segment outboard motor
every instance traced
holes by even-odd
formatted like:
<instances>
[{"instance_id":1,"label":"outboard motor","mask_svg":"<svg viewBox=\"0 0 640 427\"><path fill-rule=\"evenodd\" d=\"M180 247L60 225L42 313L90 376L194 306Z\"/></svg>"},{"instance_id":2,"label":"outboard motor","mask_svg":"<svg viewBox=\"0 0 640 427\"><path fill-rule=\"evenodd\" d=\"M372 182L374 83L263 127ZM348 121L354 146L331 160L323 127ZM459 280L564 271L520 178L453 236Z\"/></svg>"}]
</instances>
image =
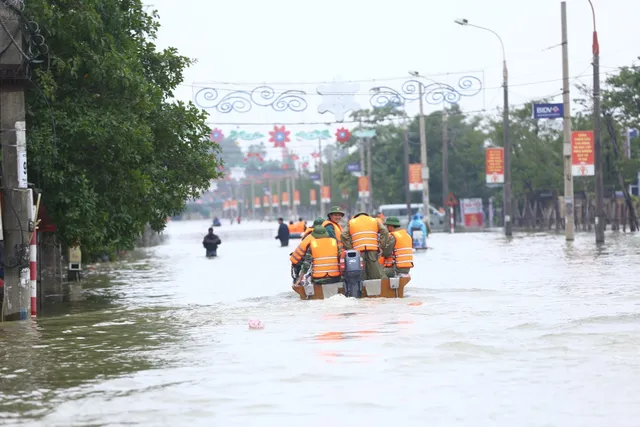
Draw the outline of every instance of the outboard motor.
<instances>
[{"instance_id":1,"label":"outboard motor","mask_svg":"<svg viewBox=\"0 0 640 427\"><path fill-rule=\"evenodd\" d=\"M345 296L348 297L361 298L363 285L362 276L362 268L360 252L356 250L348 250L345 254L345 268L343 272Z\"/></svg>"}]
</instances>

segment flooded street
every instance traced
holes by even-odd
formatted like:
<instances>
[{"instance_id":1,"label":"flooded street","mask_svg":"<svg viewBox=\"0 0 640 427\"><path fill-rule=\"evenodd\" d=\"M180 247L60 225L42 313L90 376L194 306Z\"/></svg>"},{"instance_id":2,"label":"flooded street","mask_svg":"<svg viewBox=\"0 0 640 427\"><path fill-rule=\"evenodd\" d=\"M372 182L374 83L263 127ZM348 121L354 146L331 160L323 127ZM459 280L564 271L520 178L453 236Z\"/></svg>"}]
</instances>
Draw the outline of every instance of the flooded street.
<instances>
[{"instance_id":1,"label":"flooded street","mask_svg":"<svg viewBox=\"0 0 640 427\"><path fill-rule=\"evenodd\" d=\"M638 264L640 236L608 233L606 246L596 250L593 234L578 234L575 243L566 244L563 236L518 234L509 242L500 233L436 234L429 243L435 249L416 254L415 267L404 300L354 300L338 296L326 301L302 301L291 291L288 255L299 241L291 240L289 248L279 248L273 224L224 225L217 230L223 242L217 259L206 259L201 243L209 222L169 222L164 245L133 253L130 260L114 264L110 270L71 287L71 302L53 306L48 315L31 322L0 324L0 425L53 426L145 425L238 426L499 426L503 427L552 426L637 426L640 418L640 268ZM265 330L248 330L247 323L252 317L264 321Z\"/></svg>"}]
</instances>

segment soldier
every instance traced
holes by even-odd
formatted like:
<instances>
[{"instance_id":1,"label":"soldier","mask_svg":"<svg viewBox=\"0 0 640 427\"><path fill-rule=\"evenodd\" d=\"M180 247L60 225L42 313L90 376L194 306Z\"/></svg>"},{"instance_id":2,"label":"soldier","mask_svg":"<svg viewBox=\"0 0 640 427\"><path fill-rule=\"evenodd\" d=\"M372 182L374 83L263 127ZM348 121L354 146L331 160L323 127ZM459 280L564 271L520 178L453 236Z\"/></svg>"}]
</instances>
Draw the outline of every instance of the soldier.
<instances>
[{"instance_id":1,"label":"soldier","mask_svg":"<svg viewBox=\"0 0 640 427\"><path fill-rule=\"evenodd\" d=\"M311 234L312 239L306 252L299 278L296 285L299 285L305 275L311 268L311 282L315 284L321 284L336 283L341 281L340 264L339 265L340 251L336 239L331 239L325 227L321 225L316 225Z\"/></svg>"},{"instance_id":2,"label":"soldier","mask_svg":"<svg viewBox=\"0 0 640 427\"><path fill-rule=\"evenodd\" d=\"M342 233L342 228L340 222L344 216L344 212L337 206L333 206L330 210L327 216L329 220L325 220L322 225L325 227L330 237L339 240Z\"/></svg>"},{"instance_id":3,"label":"soldier","mask_svg":"<svg viewBox=\"0 0 640 427\"><path fill-rule=\"evenodd\" d=\"M396 277L402 275L408 275L410 270L413 266L413 255L412 238L405 230L401 228L401 223L397 217L390 217L386 219L385 224L390 234L388 242L383 251L383 261L385 274L389 277Z\"/></svg>"},{"instance_id":4,"label":"soldier","mask_svg":"<svg viewBox=\"0 0 640 427\"><path fill-rule=\"evenodd\" d=\"M302 267L304 257L307 252L309 245L313 239L312 233L315 226L322 226L323 218L319 218L314 221L313 226L308 228L305 232L300 243L294 251L290 254L291 268L292 277L295 283L297 281L300 271Z\"/></svg>"},{"instance_id":5,"label":"soldier","mask_svg":"<svg viewBox=\"0 0 640 427\"><path fill-rule=\"evenodd\" d=\"M389 237L389 231L377 219L370 216L365 212L359 212L349 222L342 233L341 237L345 251L346 250L354 249L359 251L364 265L364 280L386 278L383 270L378 260L380 249L387 246Z\"/></svg>"}]
</instances>

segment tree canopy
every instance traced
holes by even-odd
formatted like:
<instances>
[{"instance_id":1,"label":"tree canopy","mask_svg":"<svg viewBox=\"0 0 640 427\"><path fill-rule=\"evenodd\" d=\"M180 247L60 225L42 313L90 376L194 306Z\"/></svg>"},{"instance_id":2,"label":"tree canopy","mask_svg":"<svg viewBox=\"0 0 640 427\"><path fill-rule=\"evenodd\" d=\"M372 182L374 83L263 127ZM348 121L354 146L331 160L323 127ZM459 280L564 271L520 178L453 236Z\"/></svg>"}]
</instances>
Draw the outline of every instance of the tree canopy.
<instances>
[{"instance_id":1,"label":"tree canopy","mask_svg":"<svg viewBox=\"0 0 640 427\"><path fill-rule=\"evenodd\" d=\"M33 0L26 3L24 14L37 23L49 48L50 66L35 70L27 94L28 173L32 182L43 191L43 204L56 224L61 241L69 245L81 245L85 251L130 247L148 222L157 232L163 229L166 217L182 212L186 201L209 187L211 179L218 178L219 146L207 138L210 129L205 124L206 115L192 104L173 100L173 91L183 80L183 70L194 62L179 54L175 48L158 50L154 42L159 26L157 14L147 14L140 0Z\"/></svg>"}]
</instances>

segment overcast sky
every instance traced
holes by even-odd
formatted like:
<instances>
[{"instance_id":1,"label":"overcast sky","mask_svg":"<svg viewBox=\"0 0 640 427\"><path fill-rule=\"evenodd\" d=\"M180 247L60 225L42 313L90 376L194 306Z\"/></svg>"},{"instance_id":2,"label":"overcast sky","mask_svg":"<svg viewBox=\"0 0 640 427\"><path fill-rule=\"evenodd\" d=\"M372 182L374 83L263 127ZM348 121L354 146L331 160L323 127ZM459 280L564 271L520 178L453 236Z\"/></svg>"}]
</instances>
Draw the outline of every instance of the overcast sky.
<instances>
[{"instance_id":1,"label":"overcast sky","mask_svg":"<svg viewBox=\"0 0 640 427\"><path fill-rule=\"evenodd\" d=\"M429 0L325 0L318 2L287 0L240 0L226 1L204 0L148 0L148 4L160 14L159 47L174 46L183 54L199 61L186 71L185 81L175 95L182 100L194 100L195 93L204 87L216 87L221 98L235 90L250 90L264 83L281 93L287 90L305 90L308 107L304 112L276 112L270 108L255 106L247 113L221 113L209 108L211 125L228 133L233 129L265 133L272 129L272 123L286 123L292 134L301 130L327 129L326 125L295 125L290 123L335 122L333 115L316 113L322 99L315 91L321 83L340 78L346 81L358 81L359 87L355 100L364 108L369 107L370 88L383 85L399 89L412 69L437 81L455 85L461 77L471 75L483 80L483 89L477 96L461 98L460 105L464 111L495 110L502 102L502 55L499 41L493 34L475 28L456 25L453 19L466 18L471 23L490 28L501 36L505 44L510 80L510 105L523 105L533 98L557 95L556 102L561 102L561 52L560 0L452 0L448 2ZM640 54L640 0L594 0L601 51L602 80L619 66L631 64ZM592 23L591 10L587 0L568 0L570 74L574 83L592 81L591 57ZM297 143L302 155L310 153L315 144ZM407 105L408 112L417 113L417 101ZM427 113L442 107L426 105ZM331 124L332 133L340 126Z\"/></svg>"}]
</instances>

